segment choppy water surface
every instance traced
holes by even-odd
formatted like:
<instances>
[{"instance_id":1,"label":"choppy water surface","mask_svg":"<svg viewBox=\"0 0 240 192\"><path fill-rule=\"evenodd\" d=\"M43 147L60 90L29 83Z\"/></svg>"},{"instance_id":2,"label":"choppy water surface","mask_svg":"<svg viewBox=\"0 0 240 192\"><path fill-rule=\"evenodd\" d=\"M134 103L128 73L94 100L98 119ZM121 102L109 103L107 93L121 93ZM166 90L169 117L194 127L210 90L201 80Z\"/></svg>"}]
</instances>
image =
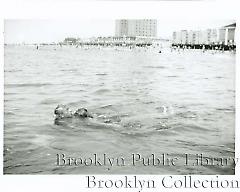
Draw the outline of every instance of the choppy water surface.
<instances>
[{"instance_id":1,"label":"choppy water surface","mask_svg":"<svg viewBox=\"0 0 240 192\"><path fill-rule=\"evenodd\" d=\"M234 86L235 72L235 55L231 53L219 53L213 54L209 52L204 53L194 50L189 50L181 53L165 50L160 54L155 51L124 51L91 49L87 50L73 47L59 47L45 46L37 50L33 47L23 46L5 46L5 63L4 142L4 174L85 174L91 173L124 174L130 173L139 174L234 174L233 165L225 166L184 166L184 154L201 154L205 157L214 157L223 158L234 157L235 90ZM101 159L104 153L111 158L123 157L126 161L126 166L70 166L64 167L56 165L56 154L63 154L73 157L93 158L93 154L97 154ZM85 107L97 117L93 121L83 120L70 120L55 124L53 113L55 107L61 103L65 104L74 109ZM144 166L140 163L135 166L130 166L132 153L140 153L144 158L151 157L152 153L159 157L163 154L169 154L168 157L178 157L180 161L174 166Z\"/></svg>"}]
</instances>

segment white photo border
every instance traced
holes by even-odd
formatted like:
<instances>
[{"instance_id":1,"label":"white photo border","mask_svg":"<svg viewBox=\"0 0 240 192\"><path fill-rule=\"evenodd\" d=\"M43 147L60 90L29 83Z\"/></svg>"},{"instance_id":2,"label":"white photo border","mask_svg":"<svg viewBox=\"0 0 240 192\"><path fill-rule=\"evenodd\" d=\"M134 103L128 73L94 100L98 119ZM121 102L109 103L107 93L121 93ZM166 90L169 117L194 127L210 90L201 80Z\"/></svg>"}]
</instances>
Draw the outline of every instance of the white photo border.
<instances>
[{"instance_id":1,"label":"white photo border","mask_svg":"<svg viewBox=\"0 0 240 192\"><path fill-rule=\"evenodd\" d=\"M72 1L62 0L59 1L55 0L50 1L32 0L5 0L0 7L0 28L1 32L0 39L0 50L1 54L0 61L0 120L1 135L0 142L0 166L1 172L0 185L1 191L7 192L8 191L28 192L37 191L56 191L60 192L73 191L85 192L92 191L140 191L136 189L86 189L86 175L39 175L35 176L29 175L3 175L3 145L4 103L4 20L7 19L70 19L101 19L138 18L140 19L145 18L167 19L175 22L182 19L200 20L217 19L231 19L236 20L237 25L236 38L237 48L236 61L236 115L235 138L235 157L240 159L240 123L239 108L240 104L239 89L240 73L239 60L240 62L239 50L240 34L239 27L240 18L238 1L231 0L199 1L122 1L84 1L70 0ZM219 176L219 178L228 180L233 179L240 180L240 166L238 164L235 170L235 175L231 176ZM142 190L145 191L195 191L199 189L174 189L159 188L154 190ZM160 183L164 175L140 175L138 176L147 179L153 179ZM121 175L96 175L104 179L114 179L121 178ZM211 175L194 175L193 178L202 180L216 177ZM240 189L200 189L202 191L237 191ZM173 177L181 179L183 176L178 175Z\"/></svg>"}]
</instances>

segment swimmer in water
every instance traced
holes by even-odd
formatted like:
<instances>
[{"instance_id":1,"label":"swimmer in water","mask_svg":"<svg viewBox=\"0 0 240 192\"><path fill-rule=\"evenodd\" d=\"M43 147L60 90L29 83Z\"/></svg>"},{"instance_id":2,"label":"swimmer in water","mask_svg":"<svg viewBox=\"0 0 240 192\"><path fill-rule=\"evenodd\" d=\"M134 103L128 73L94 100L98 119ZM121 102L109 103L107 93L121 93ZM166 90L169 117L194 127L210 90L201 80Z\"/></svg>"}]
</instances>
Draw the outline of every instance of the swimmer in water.
<instances>
[{"instance_id":1,"label":"swimmer in water","mask_svg":"<svg viewBox=\"0 0 240 192\"><path fill-rule=\"evenodd\" d=\"M77 122L74 120L84 120L80 122L87 126L91 125L89 126L100 128L98 127L105 128L110 128L108 127L115 128L120 128L119 122L112 122L112 120L110 119L101 118L100 116L94 116L88 112L88 110L84 108L80 108L75 111L73 111L66 106L66 105L61 104L57 106L54 111L55 116L54 123L57 125L62 125L67 126L72 123Z\"/></svg>"},{"instance_id":2,"label":"swimmer in water","mask_svg":"<svg viewBox=\"0 0 240 192\"><path fill-rule=\"evenodd\" d=\"M87 111L88 110L84 108L80 108L78 109L74 112L67 107L66 105L61 104L59 105L55 108L54 113L56 115L55 119L71 118L75 117L84 118L93 118L93 116Z\"/></svg>"}]
</instances>

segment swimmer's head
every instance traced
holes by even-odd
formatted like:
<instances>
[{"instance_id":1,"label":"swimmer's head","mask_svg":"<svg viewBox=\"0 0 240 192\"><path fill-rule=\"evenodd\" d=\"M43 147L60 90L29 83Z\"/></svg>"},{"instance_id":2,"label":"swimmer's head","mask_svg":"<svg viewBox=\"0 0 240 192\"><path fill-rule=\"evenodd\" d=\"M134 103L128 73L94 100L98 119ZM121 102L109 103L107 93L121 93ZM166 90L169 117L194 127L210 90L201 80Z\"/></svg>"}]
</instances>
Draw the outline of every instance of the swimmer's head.
<instances>
[{"instance_id":1,"label":"swimmer's head","mask_svg":"<svg viewBox=\"0 0 240 192\"><path fill-rule=\"evenodd\" d=\"M66 106L66 105L61 104L59 105L55 108L54 113L57 117L58 118L62 118L67 117L65 118L72 117L72 111L67 107Z\"/></svg>"},{"instance_id":2,"label":"swimmer's head","mask_svg":"<svg viewBox=\"0 0 240 192\"><path fill-rule=\"evenodd\" d=\"M81 117L87 118L85 117L91 117L92 119L92 116L88 113L87 109L83 108L80 108L76 110L74 114L74 116Z\"/></svg>"}]
</instances>

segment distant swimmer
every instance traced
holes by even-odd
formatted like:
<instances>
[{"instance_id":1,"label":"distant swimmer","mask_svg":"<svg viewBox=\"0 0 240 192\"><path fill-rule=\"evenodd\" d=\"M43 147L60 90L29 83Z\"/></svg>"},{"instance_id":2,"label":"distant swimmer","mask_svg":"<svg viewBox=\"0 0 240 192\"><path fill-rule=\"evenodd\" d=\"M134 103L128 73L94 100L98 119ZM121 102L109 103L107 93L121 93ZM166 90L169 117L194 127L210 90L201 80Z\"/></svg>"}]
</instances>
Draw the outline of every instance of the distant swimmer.
<instances>
[{"instance_id":1,"label":"distant swimmer","mask_svg":"<svg viewBox=\"0 0 240 192\"><path fill-rule=\"evenodd\" d=\"M203 54L205 51L205 45L203 45L202 48Z\"/></svg>"}]
</instances>

